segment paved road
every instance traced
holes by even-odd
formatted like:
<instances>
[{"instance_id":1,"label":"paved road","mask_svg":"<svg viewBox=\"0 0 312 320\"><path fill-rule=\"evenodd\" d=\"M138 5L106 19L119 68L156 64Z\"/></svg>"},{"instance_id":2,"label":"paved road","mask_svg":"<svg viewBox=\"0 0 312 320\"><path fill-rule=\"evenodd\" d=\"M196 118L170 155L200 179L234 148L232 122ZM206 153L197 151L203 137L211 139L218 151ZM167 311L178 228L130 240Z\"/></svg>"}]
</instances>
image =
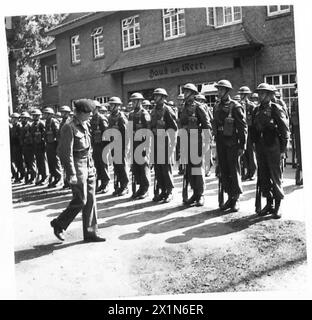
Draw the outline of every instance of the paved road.
<instances>
[{"instance_id":1,"label":"paved road","mask_svg":"<svg viewBox=\"0 0 312 320\"><path fill-rule=\"evenodd\" d=\"M129 201L129 195L117 198L111 196L112 188L108 194L97 195L97 199L100 235L107 237L107 242L95 244L91 243L85 244L81 241L82 237L81 217L79 214L66 233L66 242L60 243L54 236L49 222L63 210L71 198L71 192L59 189L51 191L43 187L12 185L13 197L15 236L15 248L17 295L19 299L72 299L107 298L142 295L133 270L133 263L137 263L139 255L152 249L159 250L165 248L177 250L182 246L205 248L210 245L220 246L233 240L242 232L258 222L254 217L255 181L243 182L244 193L241 199L241 212L228 215L221 214L217 207L217 180L213 174L206 179L206 202L204 207L184 207L181 202L182 177L175 172L174 177L175 185L173 202L166 204L155 204L151 201L152 195L145 200ZM294 170L287 165L284 178L284 187L286 198L282 205L283 218L279 221L304 221L303 198L303 187L294 186ZM300 275L306 266L300 263ZM302 285L304 278L300 277L298 284ZM239 220L239 228L232 226ZM285 285L285 280L278 280ZM292 280L294 274L292 269Z\"/></svg>"}]
</instances>

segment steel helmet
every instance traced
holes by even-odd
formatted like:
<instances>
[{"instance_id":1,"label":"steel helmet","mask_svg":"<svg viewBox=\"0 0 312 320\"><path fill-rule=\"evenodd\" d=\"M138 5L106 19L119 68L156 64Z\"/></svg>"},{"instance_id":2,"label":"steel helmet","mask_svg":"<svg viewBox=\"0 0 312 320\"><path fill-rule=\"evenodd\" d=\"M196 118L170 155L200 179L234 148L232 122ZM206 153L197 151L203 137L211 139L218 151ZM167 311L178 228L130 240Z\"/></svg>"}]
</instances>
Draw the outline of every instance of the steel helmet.
<instances>
[{"instance_id":1,"label":"steel helmet","mask_svg":"<svg viewBox=\"0 0 312 320\"><path fill-rule=\"evenodd\" d=\"M197 94L195 97L196 100L202 100L206 101L206 99L204 95L202 94Z\"/></svg>"},{"instance_id":2,"label":"steel helmet","mask_svg":"<svg viewBox=\"0 0 312 320\"><path fill-rule=\"evenodd\" d=\"M65 106L61 106L59 110L61 111L59 112L71 112L71 110L69 106L63 105Z\"/></svg>"},{"instance_id":3,"label":"steel helmet","mask_svg":"<svg viewBox=\"0 0 312 320\"><path fill-rule=\"evenodd\" d=\"M54 110L50 107L46 107L45 109L44 107L43 113L54 114Z\"/></svg>"},{"instance_id":4,"label":"steel helmet","mask_svg":"<svg viewBox=\"0 0 312 320\"><path fill-rule=\"evenodd\" d=\"M20 117L23 118L31 118L30 114L26 111L25 111L21 113Z\"/></svg>"},{"instance_id":5,"label":"steel helmet","mask_svg":"<svg viewBox=\"0 0 312 320\"><path fill-rule=\"evenodd\" d=\"M39 109L35 109L32 111L32 115L42 115L42 113Z\"/></svg>"},{"instance_id":6,"label":"steel helmet","mask_svg":"<svg viewBox=\"0 0 312 320\"><path fill-rule=\"evenodd\" d=\"M56 112L55 116L56 114L56 117L61 117L61 112Z\"/></svg>"},{"instance_id":7,"label":"steel helmet","mask_svg":"<svg viewBox=\"0 0 312 320\"><path fill-rule=\"evenodd\" d=\"M219 81L215 84L216 89L217 88L222 87L230 89L232 89L232 83L231 85L230 81L226 80L221 80Z\"/></svg>"},{"instance_id":8,"label":"steel helmet","mask_svg":"<svg viewBox=\"0 0 312 320\"><path fill-rule=\"evenodd\" d=\"M172 106L170 107L174 106L174 102L173 101L169 101L168 103L167 101L167 105Z\"/></svg>"},{"instance_id":9,"label":"steel helmet","mask_svg":"<svg viewBox=\"0 0 312 320\"><path fill-rule=\"evenodd\" d=\"M136 93L138 92L134 93L133 93L130 98L130 100L144 100L144 98L142 94L140 93Z\"/></svg>"},{"instance_id":10,"label":"steel helmet","mask_svg":"<svg viewBox=\"0 0 312 320\"><path fill-rule=\"evenodd\" d=\"M245 94L251 93L251 91L249 87L247 86L242 86L238 91L239 94L242 94L247 93Z\"/></svg>"},{"instance_id":11,"label":"steel helmet","mask_svg":"<svg viewBox=\"0 0 312 320\"><path fill-rule=\"evenodd\" d=\"M168 96L168 95L165 89L161 88L156 88L153 93L153 95L162 95L166 97Z\"/></svg>"},{"instance_id":12,"label":"steel helmet","mask_svg":"<svg viewBox=\"0 0 312 320\"><path fill-rule=\"evenodd\" d=\"M121 99L118 97L111 97L108 102L110 104L120 104L121 106L122 102Z\"/></svg>"},{"instance_id":13,"label":"steel helmet","mask_svg":"<svg viewBox=\"0 0 312 320\"><path fill-rule=\"evenodd\" d=\"M198 93L198 89L197 88L194 84L190 83L185 84L182 88L183 92L185 90L189 90L195 92L196 94Z\"/></svg>"},{"instance_id":14,"label":"steel helmet","mask_svg":"<svg viewBox=\"0 0 312 320\"><path fill-rule=\"evenodd\" d=\"M274 93L276 88L273 86L266 83L260 83L255 91L266 91Z\"/></svg>"},{"instance_id":15,"label":"steel helmet","mask_svg":"<svg viewBox=\"0 0 312 320\"><path fill-rule=\"evenodd\" d=\"M142 104L144 105L142 106L151 106L151 104L149 100L144 100Z\"/></svg>"},{"instance_id":16,"label":"steel helmet","mask_svg":"<svg viewBox=\"0 0 312 320\"><path fill-rule=\"evenodd\" d=\"M276 90L275 93L276 97L279 98L281 97L281 94L279 90Z\"/></svg>"},{"instance_id":17,"label":"steel helmet","mask_svg":"<svg viewBox=\"0 0 312 320\"><path fill-rule=\"evenodd\" d=\"M239 101L240 99L240 95L235 95L233 98L233 100Z\"/></svg>"},{"instance_id":18,"label":"steel helmet","mask_svg":"<svg viewBox=\"0 0 312 320\"><path fill-rule=\"evenodd\" d=\"M11 116L11 118L18 118L21 116L19 114L15 112L16 113L12 113Z\"/></svg>"},{"instance_id":19,"label":"steel helmet","mask_svg":"<svg viewBox=\"0 0 312 320\"><path fill-rule=\"evenodd\" d=\"M105 111L107 111L107 107L105 105L101 105L98 107L99 111L107 112Z\"/></svg>"},{"instance_id":20,"label":"steel helmet","mask_svg":"<svg viewBox=\"0 0 312 320\"><path fill-rule=\"evenodd\" d=\"M179 94L177 98L177 100L183 100L184 98L184 94Z\"/></svg>"},{"instance_id":21,"label":"steel helmet","mask_svg":"<svg viewBox=\"0 0 312 320\"><path fill-rule=\"evenodd\" d=\"M251 98L257 98L258 100L258 93L254 93L256 92L252 93Z\"/></svg>"},{"instance_id":22,"label":"steel helmet","mask_svg":"<svg viewBox=\"0 0 312 320\"><path fill-rule=\"evenodd\" d=\"M101 103L97 100L93 100L94 102L94 104L96 108L101 106Z\"/></svg>"}]
</instances>

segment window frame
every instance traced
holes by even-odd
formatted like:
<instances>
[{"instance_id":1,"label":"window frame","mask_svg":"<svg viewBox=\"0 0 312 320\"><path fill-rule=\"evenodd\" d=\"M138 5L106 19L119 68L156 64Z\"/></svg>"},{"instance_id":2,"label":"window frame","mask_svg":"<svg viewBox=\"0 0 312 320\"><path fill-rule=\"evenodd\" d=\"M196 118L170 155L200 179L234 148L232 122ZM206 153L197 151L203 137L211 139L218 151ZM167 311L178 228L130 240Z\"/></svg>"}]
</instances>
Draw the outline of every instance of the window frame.
<instances>
[{"instance_id":1,"label":"window frame","mask_svg":"<svg viewBox=\"0 0 312 320\"><path fill-rule=\"evenodd\" d=\"M96 27L91 34L93 49L93 58L100 58L104 56L105 55L104 46L104 28L102 27ZM100 43L102 43L102 47L101 48ZM102 52L101 54L101 50L102 48Z\"/></svg>"},{"instance_id":2,"label":"window frame","mask_svg":"<svg viewBox=\"0 0 312 320\"><path fill-rule=\"evenodd\" d=\"M52 64L54 65L45 65L45 84L48 86L53 86L58 84L57 66L57 64Z\"/></svg>"},{"instance_id":3,"label":"window frame","mask_svg":"<svg viewBox=\"0 0 312 320\"><path fill-rule=\"evenodd\" d=\"M75 36L71 36L71 60L72 64L77 64L81 62L80 48L80 44L79 35L73 35ZM73 41L74 38L79 40L75 42L74 44ZM77 57L79 54L79 59L77 59ZM78 48L78 55L77 52L77 46Z\"/></svg>"},{"instance_id":4,"label":"window frame","mask_svg":"<svg viewBox=\"0 0 312 320\"><path fill-rule=\"evenodd\" d=\"M183 12L178 12L174 15L177 16L177 25L178 34L176 35L172 35L172 29L173 31L172 24L172 19L171 19L173 15L167 14L165 14L165 10L170 10L168 9L162 9L162 13L163 29L163 33L164 39L165 41L182 37L186 35L186 28L185 9L183 8L172 8L175 10L180 10ZM183 33L179 33L180 28L179 23L180 20L178 18L179 14L183 14L184 26L184 31ZM166 35L166 26L165 19L168 19L166 18L170 18L170 34L171 34L168 38Z\"/></svg>"},{"instance_id":5,"label":"window frame","mask_svg":"<svg viewBox=\"0 0 312 320\"><path fill-rule=\"evenodd\" d=\"M242 7L240 6L228 6L226 7L222 7L223 13L223 24L221 25L217 25L217 18L216 20L217 14L216 7L206 7L206 14L207 26L211 26L217 29L218 28L220 28L228 26L237 24L242 23L242 17L243 19L242 12ZM231 10L232 22L225 23L225 12L226 8L231 8ZM239 7L240 9L240 19L238 20L234 20L234 7ZM213 12L213 24L209 21L210 16L209 12L212 8Z\"/></svg>"},{"instance_id":6,"label":"window frame","mask_svg":"<svg viewBox=\"0 0 312 320\"><path fill-rule=\"evenodd\" d=\"M102 96L94 96L94 100L95 100L101 103L102 104L107 103L109 100L110 96L104 95Z\"/></svg>"},{"instance_id":7,"label":"window frame","mask_svg":"<svg viewBox=\"0 0 312 320\"><path fill-rule=\"evenodd\" d=\"M287 9L280 9L282 8L280 7L284 5L275 5L277 6L277 11L273 12L270 12L270 7L273 7L269 5L267 7L267 16L271 17L272 16L281 15L279 14L289 13L290 11L290 6L289 4Z\"/></svg>"},{"instance_id":8,"label":"window frame","mask_svg":"<svg viewBox=\"0 0 312 320\"><path fill-rule=\"evenodd\" d=\"M141 38L140 21L138 13L137 15L131 16L127 18L122 19L121 22L121 31L122 43L123 51L125 51L137 48L141 46ZM129 19L134 20L134 25L130 27L129 26L125 27L124 26L124 21L131 20ZM135 45L131 46L130 33L130 29L134 30L133 31L134 41ZM124 32L125 30L127 33L127 35L128 47L125 47ZM139 44L137 44L136 29L138 26L138 38ZM137 17L138 21L136 24L135 20Z\"/></svg>"}]
</instances>

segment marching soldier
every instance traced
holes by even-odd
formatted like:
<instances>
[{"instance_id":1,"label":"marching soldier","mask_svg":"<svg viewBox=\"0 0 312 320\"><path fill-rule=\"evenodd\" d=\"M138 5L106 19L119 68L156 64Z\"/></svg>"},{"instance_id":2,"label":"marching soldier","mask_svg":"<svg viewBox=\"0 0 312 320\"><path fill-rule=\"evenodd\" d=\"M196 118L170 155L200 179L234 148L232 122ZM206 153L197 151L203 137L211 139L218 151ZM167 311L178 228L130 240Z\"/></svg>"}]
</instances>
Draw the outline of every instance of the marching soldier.
<instances>
[{"instance_id":1,"label":"marching soldier","mask_svg":"<svg viewBox=\"0 0 312 320\"><path fill-rule=\"evenodd\" d=\"M179 94L177 97L177 122L178 128L181 128L180 120L182 111L184 104L184 96L183 94ZM179 161L180 161L179 166L178 174L181 175L184 173L183 166L180 160L180 138L178 135L177 139L176 150L176 160Z\"/></svg>"},{"instance_id":2,"label":"marching soldier","mask_svg":"<svg viewBox=\"0 0 312 320\"><path fill-rule=\"evenodd\" d=\"M26 170L25 175L25 184L33 184L35 180L36 176L36 163L33 144L33 139L31 131L31 123L30 121L32 118L28 112L24 111L25 112L22 112L20 117L21 119L21 125L20 144L22 147L22 152L25 163Z\"/></svg>"},{"instance_id":3,"label":"marching soldier","mask_svg":"<svg viewBox=\"0 0 312 320\"><path fill-rule=\"evenodd\" d=\"M243 156L242 155L243 168L242 172L243 172L242 180L255 180L256 165L256 161L253 142L252 143L251 134L252 116L256 105L248 99L250 94L251 94L251 90L246 86L242 86L238 92L240 95L240 103L243 107L245 111L248 128L247 142L247 146Z\"/></svg>"},{"instance_id":4,"label":"marching soldier","mask_svg":"<svg viewBox=\"0 0 312 320\"><path fill-rule=\"evenodd\" d=\"M151 102L148 100L143 100L142 105L145 110L149 112L151 108Z\"/></svg>"},{"instance_id":5,"label":"marching soldier","mask_svg":"<svg viewBox=\"0 0 312 320\"><path fill-rule=\"evenodd\" d=\"M60 160L57 154L57 139L59 132L59 127L60 125L58 120L54 116L54 112L52 108L48 107L43 110L46 120L45 125L45 137L44 135L46 146L46 152L49 170L50 174L48 188L52 188L57 186L61 180L62 176L62 170Z\"/></svg>"},{"instance_id":6,"label":"marching soldier","mask_svg":"<svg viewBox=\"0 0 312 320\"><path fill-rule=\"evenodd\" d=\"M255 143L258 168L258 173L257 186L259 186L257 194L256 211L260 217L271 213L276 220L281 217L279 210L281 201L284 197L282 185L282 170L280 164L286 150L287 144L289 137L289 129L287 117L283 109L279 104L272 102L274 94L274 89L268 83L260 83L257 88L260 104L255 110L253 115L252 130L252 138ZM261 211L259 206L261 194L267 199L267 204ZM273 206L274 199L275 201Z\"/></svg>"},{"instance_id":7,"label":"marching soldier","mask_svg":"<svg viewBox=\"0 0 312 320\"><path fill-rule=\"evenodd\" d=\"M258 94L259 93L253 92L250 97L250 100L256 105L254 106L258 106L259 105Z\"/></svg>"},{"instance_id":8,"label":"marching soldier","mask_svg":"<svg viewBox=\"0 0 312 320\"><path fill-rule=\"evenodd\" d=\"M83 235L84 242L100 242L106 240L97 235L97 213L95 191L96 174L92 158L92 150L90 133L87 123L91 113L95 107L93 101L89 99L81 99L75 102L75 112L74 117L63 125L60 135L60 140L58 146L58 153L66 172L66 176L71 186L73 197L66 209L55 219L53 219L50 223L54 231L55 236L62 241L64 241L63 231L67 229L70 224L75 218L80 211L82 211Z\"/></svg>"},{"instance_id":9,"label":"marching soldier","mask_svg":"<svg viewBox=\"0 0 312 320\"><path fill-rule=\"evenodd\" d=\"M150 149L150 138L146 136L144 140L149 139L148 142L149 147L145 150L143 155L145 159L143 165L137 162L133 155L132 170L132 178L134 179L132 183L132 199L142 199L147 198L148 194L150 175L149 165ZM133 125L133 136L134 138L136 132L141 129L150 129L150 116L147 110L143 108L142 103L144 97L139 93L133 93L130 98L132 102L133 106L133 111L129 115L129 122L132 121ZM134 155L136 149L143 141L136 141L133 139L133 146L132 151ZM136 184L139 184L139 188L136 192Z\"/></svg>"},{"instance_id":10,"label":"marching soldier","mask_svg":"<svg viewBox=\"0 0 312 320\"><path fill-rule=\"evenodd\" d=\"M31 126L31 130L33 141L34 150L38 172L37 173L37 178L36 185L44 185L47 181L48 177L47 172L47 163L45 147L45 139L44 141L45 133L45 126L44 122L40 119L42 114L39 109L35 109L32 113L33 117L33 122ZM41 179L38 177L41 176Z\"/></svg>"},{"instance_id":11,"label":"marching soldier","mask_svg":"<svg viewBox=\"0 0 312 320\"><path fill-rule=\"evenodd\" d=\"M157 202L161 201L168 202L172 201L172 191L174 187L172 173L173 155L176 142L176 135L169 131L169 134L163 131L170 129L176 132L178 128L175 115L172 109L165 104L165 100L168 95L165 89L161 88L158 88L154 90L153 94L156 105L151 114L151 128L154 135L154 165L155 179L154 196L153 201ZM164 140L164 144L158 146L158 140L161 139L161 135ZM159 150L162 146L163 150ZM161 192L159 195L159 188Z\"/></svg>"},{"instance_id":12,"label":"marching soldier","mask_svg":"<svg viewBox=\"0 0 312 320\"><path fill-rule=\"evenodd\" d=\"M295 85L296 89L294 94L294 98L291 107L291 123L293 135L295 143L294 142L295 147L296 159L296 176L295 174L296 185L303 185L302 170L301 148L300 130L299 117L298 96L297 84Z\"/></svg>"},{"instance_id":13,"label":"marching soldier","mask_svg":"<svg viewBox=\"0 0 312 320\"><path fill-rule=\"evenodd\" d=\"M108 184L110 179L108 169L108 163L103 161L103 149L108 143L107 141L103 141L102 138L104 132L108 127L108 119L101 113L107 111L106 107L101 105L98 101L94 100L94 103L96 107L94 111L93 110L93 115L90 121L91 133L91 143L93 148L93 152L92 154L97 174L96 193L100 192L107 193L108 191Z\"/></svg>"},{"instance_id":14,"label":"marching soldier","mask_svg":"<svg viewBox=\"0 0 312 320\"><path fill-rule=\"evenodd\" d=\"M127 128L128 120L124 113L120 110L122 103L119 97L110 97L109 102L111 109L111 113L108 119L109 124L109 128L114 128L118 130L121 134L122 142L121 141L122 147L122 163L113 162L114 172L114 179L115 177L114 186L114 190L113 195L118 196L122 196L129 193L128 185L129 181L128 175L126 169L126 158L128 151L128 145Z\"/></svg>"},{"instance_id":15,"label":"marching soldier","mask_svg":"<svg viewBox=\"0 0 312 320\"><path fill-rule=\"evenodd\" d=\"M183 86L184 99L185 103L181 113L180 124L181 122L181 127L187 130L188 140L188 146L181 145L181 149L187 147L187 155L185 175L186 180L189 181L190 185L193 190L193 195L188 199L187 194L187 184L183 186L186 190L183 191L183 202L188 205L196 203L196 206L204 206L204 171L202 159L208 151L208 147L210 142L208 129L211 129L208 113L205 107L202 103L195 101L195 97L198 93L196 86L190 83L188 83ZM195 156L200 157L199 163L192 156L193 149L191 145L197 142L197 149L195 149ZM193 134L194 131L195 137Z\"/></svg>"},{"instance_id":16,"label":"marching soldier","mask_svg":"<svg viewBox=\"0 0 312 320\"><path fill-rule=\"evenodd\" d=\"M17 183L21 182L23 180L25 173L22 151L22 147L20 143L21 125L19 121L19 116L21 116L17 113L13 113L11 116L12 122L10 130L10 135L11 159L16 169L15 178L14 182Z\"/></svg>"},{"instance_id":17,"label":"marching soldier","mask_svg":"<svg viewBox=\"0 0 312 320\"><path fill-rule=\"evenodd\" d=\"M223 189L228 195L228 200L223 204L219 201L220 210L225 210L230 209L235 212L239 210L239 198L242 191L241 179L240 158L243 154L246 148L247 132L247 124L244 109L240 103L232 99L229 94L232 87L231 83L227 80L220 80L215 86L218 90L218 100L214 106L213 123L213 129L216 140L216 145L221 184Z\"/></svg>"},{"instance_id":18,"label":"marching soldier","mask_svg":"<svg viewBox=\"0 0 312 320\"><path fill-rule=\"evenodd\" d=\"M204 160L205 166L205 176L207 177L211 175L212 157L211 142L212 138L211 131L209 131L209 135L207 137L207 145L208 149L206 153L205 154L205 162ZM209 107L206 103L206 99L204 95L202 94L198 94L195 96L195 100L200 103L201 103L207 113L210 124L211 124L212 118L212 113Z\"/></svg>"},{"instance_id":19,"label":"marching soldier","mask_svg":"<svg viewBox=\"0 0 312 320\"><path fill-rule=\"evenodd\" d=\"M69 106L63 105L65 106L61 106L59 110L60 110L61 116L62 117L59 128L59 133L57 139L59 142L60 138L60 133L63 126L70 118L71 110ZM67 171L63 170L63 189L69 189L70 187L68 180L66 177L66 172Z\"/></svg>"}]
</instances>

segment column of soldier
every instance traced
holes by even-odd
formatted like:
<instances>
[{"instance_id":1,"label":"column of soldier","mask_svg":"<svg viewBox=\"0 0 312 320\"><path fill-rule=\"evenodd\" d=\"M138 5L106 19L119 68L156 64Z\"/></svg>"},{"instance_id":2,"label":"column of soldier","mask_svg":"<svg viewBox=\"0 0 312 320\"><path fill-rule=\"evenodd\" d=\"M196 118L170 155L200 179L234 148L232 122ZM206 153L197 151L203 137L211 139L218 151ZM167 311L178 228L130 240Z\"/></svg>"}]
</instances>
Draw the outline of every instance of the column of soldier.
<instances>
[{"instance_id":1,"label":"column of soldier","mask_svg":"<svg viewBox=\"0 0 312 320\"><path fill-rule=\"evenodd\" d=\"M107 193L110 180L108 155L104 156L103 151L110 141L103 141L103 133L110 128L118 129L122 137L122 163L113 163L114 183L114 196L122 196L129 193L128 154L127 138L129 122L133 124L133 135L142 128L150 129L154 136L154 163L149 162L151 149L147 148L144 155L144 163L137 163L135 159L130 159L132 175L132 200L147 198L151 180L150 172L153 167L155 175L152 201L157 202L171 202L174 185L172 170L176 160L179 165L179 174L183 174L182 202L186 205L204 206L205 175L209 176L212 163L211 144L214 139L216 146L216 175L219 179L218 201L220 210L239 211L239 198L242 193L242 180L254 180L257 171L256 212L261 216L270 214L275 218L281 218L279 207L284 196L282 185L283 163L289 137L289 120L286 106L276 95L277 90L272 85L260 83L254 93L245 85L238 90L239 95L231 98L232 84L227 80L221 80L214 85L218 91L217 101L212 108L208 106L204 95L200 94L194 84L188 83L183 86L183 93L176 98L179 102L176 108L172 101L167 101L168 95L164 88L154 89L152 102L145 100L141 93L133 93L127 108L123 107L120 97L111 97L108 103L103 105L95 101L96 108L89 122L94 162L97 174L96 193ZM62 178L62 167L57 154L57 146L62 126L70 117L70 108L64 105L60 110L61 123L51 107L43 109L43 121L40 110L33 110L32 117L26 112L19 114L13 113L11 117L11 150L13 179L16 184L24 180L25 184L45 185L49 188L60 186L69 187L66 177ZM168 133L165 139L165 161L157 162L157 141L159 129L171 130L177 134L172 135ZM191 129L196 129L196 140L201 161L195 163L190 155L193 135ZM183 146L177 133L181 128L185 129L189 138L187 146ZM261 196L266 197L266 205L261 209ZM182 148L186 148L186 158L182 161ZM133 141L133 150L143 142ZM189 184L194 193L188 197ZM48 162L49 176L46 170ZM224 193L228 195L225 202Z\"/></svg>"}]
</instances>

